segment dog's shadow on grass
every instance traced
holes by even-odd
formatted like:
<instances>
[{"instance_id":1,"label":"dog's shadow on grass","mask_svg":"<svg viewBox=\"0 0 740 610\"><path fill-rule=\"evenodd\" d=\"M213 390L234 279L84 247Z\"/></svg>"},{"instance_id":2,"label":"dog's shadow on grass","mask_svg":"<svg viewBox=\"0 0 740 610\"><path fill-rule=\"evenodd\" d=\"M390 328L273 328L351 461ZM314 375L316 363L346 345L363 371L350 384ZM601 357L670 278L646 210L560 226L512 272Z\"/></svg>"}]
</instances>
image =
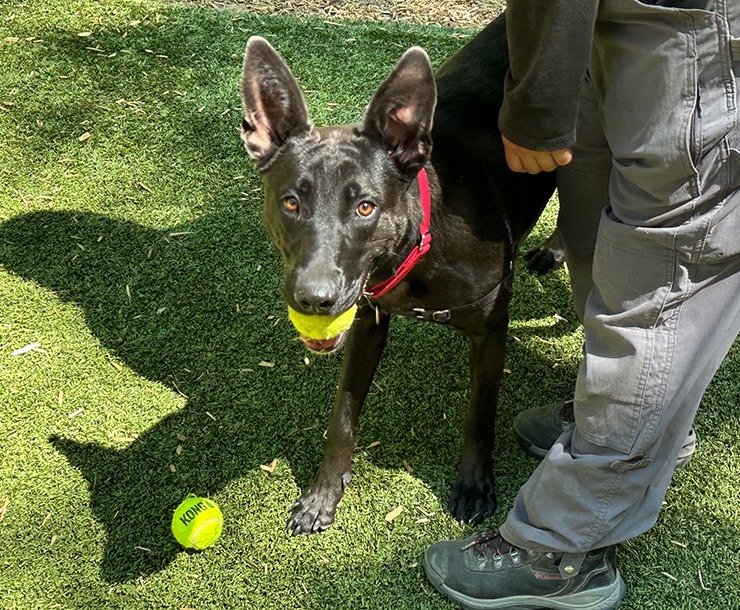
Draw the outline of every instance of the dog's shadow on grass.
<instances>
[{"instance_id":1,"label":"dog's shadow on grass","mask_svg":"<svg viewBox=\"0 0 740 610\"><path fill-rule=\"evenodd\" d=\"M93 515L104 527L108 537L101 569L103 578L116 583L164 568L180 550L168 532L171 511L188 493L211 494L278 455L290 456L295 475L307 479L322 448L321 429L308 448L302 430L320 422L311 420L311 412L291 412L290 401L279 389L309 374L286 323L274 324L283 313L276 259L259 228L239 219L211 214L184 226L160 231L97 214L48 211L19 216L0 225L0 263L11 272L49 288L62 299L79 305L93 334L111 355L112 366L126 367L187 397L184 408L164 418L122 449L57 437L51 443L83 474L89 486ZM336 364L317 362L312 368L320 371L313 381L321 395L331 396L335 381L321 370Z\"/></svg>"},{"instance_id":2,"label":"dog's shadow on grass","mask_svg":"<svg viewBox=\"0 0 740 610\"><path fill-rule=\"evenodd\" d=\"M53 211L28 213L0 224L0 263L11 272L53 291L64 301L78 305L89 328L113 361L184 396L184 407L153 425L132 441L85 443L59 435L50 442L86 478L94 517L104 527L106 540L100 575L109 582L126 582L165 568L181 550L169 534L169 514L188 492L210 496L278 456L286 457L298 487L308 485L319 467L341 359L311 359L311 367L303 365L304 354L285 318L279 259L260 227L256 211L210 214L187 224L158 230L102 214ZM341 28L326 27L323 45L305 47L305 30L245 16L225 24L213 13L198 13L198 28L188 12L182 19L171 12L168 28L154 22L99 30L90 39L65 30L44 32L47 57L64 58L94 74L95 86L87 88L81 104L79 91L53 76L55 96L45 96L23 116L22 127L37 136L26 143L37 148L31 158L45 158L50 140L74 143L62 153L76 155L81 121L100 122L100 141L120 120L111 116L129 112L125 98L148 97L150 82L170 82L173 67L196 72L172 83L173 113L149 99L152 115L163 120L174 114L172 143L185 155L183 165L205 167L215 159L241 168L233 126L220 116L231 89L200 88L200 83L218 81L213 65L236 78L239 61L230 55L244 46L247 30L283 40L286 50L297 49L291 62L309 64L326 56L325 48L343 47L346 36ZM375 461L379 466L400 467L401 455L414 463L450 463L448 480L426 480L445 505L459 449L468 382L465 342L451 339L453 330L402 322L394 328L378 386L388 390L370 401L383 407L363 416L360 432L371 438L391 438L393 444ZM400 34L371 30L365 45L393 57ZM515 348L541 381L551 364L524 349ZM131 142L149 135L150 121L124 120ZM157 150L171 183L193 178L174 169L164 147ZM101 185L100 192L111 193L110 210L120 203L119 184ZM360 71L341 75L344 88L352 77L362 83L367 73ZM453 48L459 42L434 35L428 42ZM176 50L167 61L148 49ZM549 315L543 300L528 315ZM419 42L422 32L404 35L408 45ZM58 66L40 61L48 74L56 74ZM181 100L177 90L188 88L193 96ZM138 156L122 157L121 163L137 163ZM437 424L448 416L455 422L443 428ZM97 102L108 99L113 113ZM360 43L347 47L353 57ZM326 80L337 80L331 69ZM450 387L456 398L450 405Z\"/></svg>"},{"instance_id":3,"label":"dog's shadow on grass","mask_svg":"<svg viewBox=\"0 0 740 610\"><path fill-rule=\"evenodd\" d=\"M185 408L164 418L121 449L54 436L50 441L85 478L89 486L92 512L108 534L100 574L109 582L129 581L164 568L181 550L169 534L170 512L188 492L211 495L279 455L287 458L298 486L308 485L320 462L324 443L321 433L327 426L341 359L313 359L309 368L303 362L304 352L286 321L280 290L280 263L255 219L215 214L162 231L98 214L47 211L18 216L0 225L0 263L13 273L47 287L64 300L79 305L92 332L111 355L142 376L186 397ZM382 370L386 376L404 378L411 366L416 371L411 392L429 392L430 411L419 415L438 422L448 405L432 406L441 384L457 380L458 392L464 396L467 377L464 343L452 342L431 358L439 367L456 371L440 382L433 363L416 372L421 364L395 355ZM419 424L412 439L393 438L403 445L398 451L419 461L436 461L441 431ZM413 343L424 343L424 324L405 327ZM382 432L384 416L369 422L370 433ZM451 455L457 452L460 430L457 437L444 440ZM395 337L388 350L404 344L406 337ZM379 399L398 402L399 396Z\"/></svg>"}]
</instances>

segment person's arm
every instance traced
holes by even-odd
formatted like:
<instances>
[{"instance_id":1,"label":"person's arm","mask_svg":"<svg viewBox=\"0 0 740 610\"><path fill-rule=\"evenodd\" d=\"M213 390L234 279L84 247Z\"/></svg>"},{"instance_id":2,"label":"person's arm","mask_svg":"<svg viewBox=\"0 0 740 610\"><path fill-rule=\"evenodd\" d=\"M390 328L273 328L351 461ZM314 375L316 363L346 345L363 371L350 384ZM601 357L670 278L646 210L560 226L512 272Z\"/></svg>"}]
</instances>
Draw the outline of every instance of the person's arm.
<instances>
[{"instance_id":1,"label":"person's arm","mask_svg":"<svg viewBox=\"0 0 740 610\"><path fill-rule=\"evenodd\" d=\"M571 158L570 147L574 144L580 86L589 64L598 0L508 0L506 14L510 67L505 84L505 98L499 117L499 125L503 138L508 163L512 170L533 173L552 170L569 162Z\"/></svg>"}]
</instances>

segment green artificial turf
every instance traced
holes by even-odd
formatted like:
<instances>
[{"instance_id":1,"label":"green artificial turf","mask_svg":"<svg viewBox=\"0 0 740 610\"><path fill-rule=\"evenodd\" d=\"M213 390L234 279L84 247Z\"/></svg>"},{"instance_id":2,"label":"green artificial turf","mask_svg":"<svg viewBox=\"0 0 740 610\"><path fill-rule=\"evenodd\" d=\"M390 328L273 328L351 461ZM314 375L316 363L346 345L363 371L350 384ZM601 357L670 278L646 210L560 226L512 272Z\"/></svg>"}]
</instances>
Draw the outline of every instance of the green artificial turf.
<instances>
[{"instance_id":1,"label":"green artificial turf","mask_svg":"<svg viewBox=\"0 0 740 610\"><path fill-rule=\"evenodd\" d=\"M469 389L464 339L445 328L398 319L360 424L354 476L331 531L313 537L290 537L285 526L291 504L319 467L340 359L308 356L290 328L281 296L279 260L260 226L261 187L239 142L238 75L247 36L259 33L277 45L302 83L316 124L356 121L377 86L406 47L423 44L436 66L463 44L471 32L377 24L339 24L211 10L144 0L31 0L0 5L0 609L440 609L450 607L425 580L421 559L424 549L438 539L468 535L445 512L459 451ZM701 445L691 465L677 473L655 529L620 547L621 570L629 587L624 609L740 608L740 461L738 381L740 354L736 345L709 390L696 424ZM484 525L495 528L536 463L518 450L507 422L517 411L568 397L575 379L581 340L563 271L539 279L523 271L518 273L497 439L498 513ZM168 532L174 507L190 493L215 498L226 516L223 536L215 546L201 553L182 551ZM525 247L535 244L553 229L555 209L550 207ZM391 522L385 516L401 505L404 510Z\"/></svg>"}]
</instances>

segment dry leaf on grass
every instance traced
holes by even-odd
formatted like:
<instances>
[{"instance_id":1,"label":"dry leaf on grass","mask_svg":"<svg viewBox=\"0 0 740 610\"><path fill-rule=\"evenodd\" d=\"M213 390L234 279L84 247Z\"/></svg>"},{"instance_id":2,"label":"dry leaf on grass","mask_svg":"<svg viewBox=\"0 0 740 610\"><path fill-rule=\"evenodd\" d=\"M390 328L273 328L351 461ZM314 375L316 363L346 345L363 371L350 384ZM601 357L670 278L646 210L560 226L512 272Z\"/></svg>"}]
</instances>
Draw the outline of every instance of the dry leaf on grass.
<instances>
[{"instance_id":1,"label":"dry leaf on grass","mask_svg":"<svg viewBox=\"0 0 740 610\"><path fill-rule=\"evenodd\" d=\"M706 586L703 579L701 570L698 570L698 574L700 583L702 590L706 591L710 591L710 587Z\"/></svg>"},{"instance_id":2,"label":"dry leaf on grass","mask_svg":"<svg viewBox=\"0 0 740 610\"><path fill-rule=\"evenodd\" d=\"M268 465L260 465L261 469L269 474L271 474L276 470L278 463L278 459L276 458L272 460L272 462Z\"/></svg>"},{"instance_id":3,"label":"dry leaf on grass","mask_svg":"<svg viewBox=\"0 0 740 610\"><path fill-rule=\"evenodd\" d=\"M664 571L663 571L660 573L670 580L677 582L678 580L676 577L669 573Z\"/></svg>"},{"instance_id":4,"label":"dry leaf on grass","mask_svg":"<svg viewBox=\"0 0 740 610\"><path fill-rule=\"evenodd\" d=\"M404 505L400 505L390 512L385 516L385 520L390 523L394 521L395 519L399 517L404 510Z\"/></svg>"},{"instance_id":5,"label":"dry leaf on grass","mask_svg":"<svg viewBox=\"0 0 740 610\"><path fill-rule=\"evenodd\" d=\"M418 505L416 505L416 509L423 515L427 518L428 518L432 517L434 513L429 512L427 511L422 507Z\"/></svg>"},{"instance_id":6,"label":"dry leaf on grass","mask_svg":"<svg viewBox=\"0 0 740 610\"><path fill-rule=\"evenodd\" d=\"M12 357L16 357L25 354L29 352L34 351L40 346L40 342L35 342L15 350L9 355Z\"/></svg>"}]
</instances>

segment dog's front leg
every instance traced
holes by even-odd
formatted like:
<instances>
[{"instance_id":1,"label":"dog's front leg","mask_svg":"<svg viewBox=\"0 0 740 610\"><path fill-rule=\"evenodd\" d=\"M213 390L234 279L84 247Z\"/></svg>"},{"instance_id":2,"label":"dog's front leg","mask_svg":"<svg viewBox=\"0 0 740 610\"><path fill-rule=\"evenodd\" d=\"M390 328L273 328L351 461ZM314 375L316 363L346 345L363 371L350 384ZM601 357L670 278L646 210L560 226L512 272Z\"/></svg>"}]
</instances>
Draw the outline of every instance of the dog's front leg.
<instances>
[{"instance_id":1,"label":"dog's front leg","mask_svg":"<svg viewBox=\"0 0 740 610\"><path fill-rule=\"evenodd\" d=\"M337 506L351 477L351 461L355 446L355 430L360 413L386 342L390 315L380 314L376 319L376 313L369 305L360 308L347 338L340 381L330 425L327 431L327 440L323 462L315 481L305 490L293 507L288 526L293 535L308 534L325 530L333 523Z\"/></svg>"},{"instance_id":2,"label":"dog's front leg","mask_svg":"<svg viewBox=\"0 0 740 610\"><path fill-rule=\"evenodd\" d=\"M470 410L465 422L462 453L457 481L453 488L449 502L450 513L461 522L478 523L495 510L496 504L492 466L492 453L495 434L495 415L500 383L503 372L508 316L504 315L489 323L481 332L469 335L469 360L471 375L471 397Z\"/></svg>"}]
</instances>

